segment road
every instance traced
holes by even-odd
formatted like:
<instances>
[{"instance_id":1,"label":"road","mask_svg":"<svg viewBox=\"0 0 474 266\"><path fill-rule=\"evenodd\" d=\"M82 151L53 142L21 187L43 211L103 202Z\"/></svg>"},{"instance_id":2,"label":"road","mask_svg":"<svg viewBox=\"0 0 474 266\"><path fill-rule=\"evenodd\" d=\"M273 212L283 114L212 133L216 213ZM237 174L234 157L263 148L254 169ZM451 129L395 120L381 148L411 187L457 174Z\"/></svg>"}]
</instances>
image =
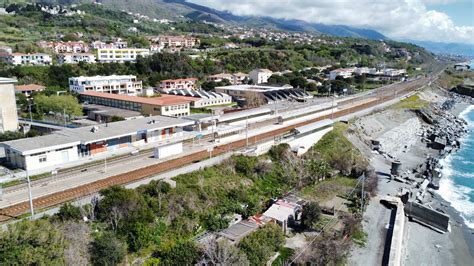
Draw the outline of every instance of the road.
<instances>
[{"instance_id":1,"label":"road","mask_svg":"<svg viewBox=\"0 0 474 266\"><path fill-rule=\"evenodd\" d=\"M51 179L39 181L33 185L34 205L38 208L48 208L67 201L89 195L111 185L117 184L121 185L129 184L160 173L184 166L209 157L207 150L208 146L215 146L213 153L217 155L225 153L245 147L247 141L241 137L236 136L216 145L209 142L196 146L189 142L185 154L163 161L150 158L150 152L133 157L116 158L116 161L110 162L107 173L103 173L101 165L89 165L86 172L82 169L77 169ZM250 144L257 143L288 132L292 128L328 118L335 117L344 117L360 111L368 110L388 101L395 101L411 91L430 82L430 78L422 78L417 80L383 87L371 93L366 93L354 97L338 99L338 110L332 115L327 115L310 119L293 124L277 125L269 125L268 121L256 126L253 130L249 130ZM28 212L27 192L24 187L19 186L4 193L3 199L0 203L0 220L6 220ZM300 109L313 103L300 104ZM289 106L295 106L294 102Z\"/></svg>"}]
</instances>

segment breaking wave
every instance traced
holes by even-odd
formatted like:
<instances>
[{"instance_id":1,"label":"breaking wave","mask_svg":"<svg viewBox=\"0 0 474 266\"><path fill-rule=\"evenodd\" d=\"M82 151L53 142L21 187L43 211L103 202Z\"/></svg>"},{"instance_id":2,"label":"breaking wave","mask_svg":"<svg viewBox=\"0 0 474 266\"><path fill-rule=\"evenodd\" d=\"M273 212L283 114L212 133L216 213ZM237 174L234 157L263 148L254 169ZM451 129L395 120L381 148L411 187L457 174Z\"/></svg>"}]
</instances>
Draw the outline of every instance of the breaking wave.
<instances>
[{"instance_id":1,"label":"breaking wave","mask_svg":"<svg viewBox=\"0 0 474 266\"><path fill-rule=\"evenodd\" d=\"M472 144L474 141L474 106L472 105L459 115L468 122L470 131L461 141L461 149L454 154L449 155L441 161L443 167L442 171L443 177L440 181L440 187L438 194L451 204L452 207L459 211L466 225L470 228L474 229L474 148Z\"/></svg>"}]
</instances>

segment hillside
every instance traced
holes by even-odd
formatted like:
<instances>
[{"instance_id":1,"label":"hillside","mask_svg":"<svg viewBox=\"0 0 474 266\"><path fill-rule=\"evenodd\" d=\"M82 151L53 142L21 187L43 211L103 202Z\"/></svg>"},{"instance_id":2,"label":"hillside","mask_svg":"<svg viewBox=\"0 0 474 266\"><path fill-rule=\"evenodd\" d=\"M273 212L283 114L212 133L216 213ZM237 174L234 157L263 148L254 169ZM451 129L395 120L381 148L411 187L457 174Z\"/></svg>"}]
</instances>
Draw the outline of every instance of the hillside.
<instances>
[{"instance_id":1,"label":"hillside","mask_svg":"<svg viewBox=\"0 0 474 266\"><path fill-rule=\"evenodd\" d=\"M164 18L176 21L182 21L187 19L200 22L205 21L217 23L229 23L255 27L263 27L277 30L294 31L304 31L342 37L355 37L373 39L387 39L384 35L374 30L357 28L341 25L329 25L313 23L309 23L299 20L292 20L278 19L270 17L246 16L237 16L225 11L220 11L200 5L188 2L185 0L96 0L108 9L144 14L152 18ZM45 2L57 4L71 4L90 3L90 0L38 0L35 2Z\"/></svg>"}]
</instances>

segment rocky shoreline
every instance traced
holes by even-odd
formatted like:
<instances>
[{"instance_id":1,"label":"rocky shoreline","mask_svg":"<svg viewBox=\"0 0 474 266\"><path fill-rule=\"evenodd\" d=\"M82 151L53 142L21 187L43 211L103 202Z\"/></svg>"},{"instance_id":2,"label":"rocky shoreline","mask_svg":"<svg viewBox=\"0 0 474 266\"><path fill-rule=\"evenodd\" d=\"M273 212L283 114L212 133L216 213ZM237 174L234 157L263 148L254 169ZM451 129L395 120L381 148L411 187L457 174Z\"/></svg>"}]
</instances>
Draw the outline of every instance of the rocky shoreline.
<instances>
[{"instance_id":1,"label":"rocky shoreline","mask_svg":"<svg viewBox=\"0 0 474 266\"><path fill-rule=\"evenodd\" d=\"M372 200L364 216L364 228L369 231L369 241L377 243L384 240L387 228L373 228L377 220L390 220L385 207L378 202L380 197L388 195L401 197L403 202L412 210L414 204L419 210L415 214L430 212L427 220L412 219L411 214L407 213L409 220L416 221L407 223L405 242L405 265L469 265L474 257L474 236L457 211L437 193L442 175L442 160L462 146L461 139L468 131L466 121L458 117L463 110L474 103L473 98L437 90L429 90L419 94L430 103L427 107L416 111L402 110L385 110L378 114L372 114L355 122L353 129L358 133L350 137L354 144L364 151L379 175L379 197ZM355 262L363 257L377 264L377 256L371 255L376 251L365 248L360 248L352 251L349 265L362 265ZM380 146L374 151L374 141ZM384 253L380 249L377 254Z\"/></svg>"}]
</instances>

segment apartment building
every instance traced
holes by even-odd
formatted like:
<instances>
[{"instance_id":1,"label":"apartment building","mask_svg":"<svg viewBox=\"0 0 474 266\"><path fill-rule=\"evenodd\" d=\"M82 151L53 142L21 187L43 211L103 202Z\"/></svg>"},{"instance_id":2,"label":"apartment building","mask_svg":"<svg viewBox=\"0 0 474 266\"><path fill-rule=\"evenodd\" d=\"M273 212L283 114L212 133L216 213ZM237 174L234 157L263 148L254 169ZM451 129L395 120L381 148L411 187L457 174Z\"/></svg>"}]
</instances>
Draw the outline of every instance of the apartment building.
<instances>
[{"instance_id":1,"label":"apartment building","mask_svg":"<svg viewBox=\"0 0 474 266\"><path fill-rule=\"evenodd\" d=\"M351 78L356 69L354 68L339 68L341 69L337 69L330 71L329 78L330 80L334 80L339 76L343 78Z\"/></svg>"},{"instance_id":2,"label":"apartment building","mask_svg":"<svg viewBox=\"0 0 474 266\"><path fill-rule=\"evenodd\" d=\"M190 115L190 103L193 99L192 98L170 95L162 95L159 97L142 97L111 94L91 91L87 91L80 94L81 102L86 102L89 104L95 104L139 112L144 115L158 115L174 117L180 117Z\"/></svg>"},{"instance_id":3,"label":"apartment building","mask_svg":"<svg viewBox=\"0 0 474 266\"><path fill-rule=\"evenodd\" d=\"M82 93L88 91L93 91L114 94L130 95L134 96L143 94L142 81L137 80L136 76L132 75L113 75L109 76L82 77L75 77L69 78L69 90L78 93Z\"/></svg>"},{"instance_id":4,"label":"apartment building","mask_svg":"<svg viewBox=\"0 0 474 266\"><path fill-rule=\"evenodd\" d=\"M91 63L96 63L96 58L94 54L90 53L63 53L65 54L60 54L58 57L58 63L61 64L76 64L80 62Z\"/></svg>"},{"instance_id":5,"label":"apartment building","mask_svg":"<svg viewBox=\"0 0 474 266\"><path fill-rule=\"evenodd\" d=\"M155 46L160 50L165 49L169 51L179 51L183 49L188 49L192 48L200 43L199 39L189 36L166 36L162 35L164 36L153 36L149 37L150 41L156 44ZM156 47L154 51L157 51Z\"/></svg>"},{"instance_id":6,"label":"apartment building","mask_svg":"<svg viewBox=\"0 0 474 266\"><path fill-rule=\"evenodd\" d=\"M0 78L0 133L3 133L7 131L16 131L18 128L18 119L16 102L14 86L16 80L5 78Z\"/></svg>"},{"instance_id":7,"label":"apartment building","mask_svg":"<svg viewBox=\"0 0 474 266\"><path fill-rule=\"evenodd\" d=\"M252 80L253 84L258 84L267 83L269 78L271 77L273 73L271 70L267 69L253 69L249 74L250 79Z\"/></svg>"},{"instance_id":8,"label":"apartment building","mask_svg":"<svg viewBox=\"0 0 474 266\"><path fill-rule=\"evenodd\" d=\"M186 89L195 90L196 88L198 78L185 78L183 79L174 79L162 80L160 84L159 90L164 92L168 92L173 90Z\"/></svg>"},{"instance_id":9,"label":"apartment building","mask_svg":"<svg viewBox=\"0 0 474 266\"><path fill-rule=\"evenodd\" d=\"M232 74L222 73L209 76L208 75L207 81L218 82L225 80L229 81L232 85L239 85L243 83L244 83L245 80L249 78L249 75L244 73L243 73L240 72Z\"/></svg>"},{"instance_id":10,"label":"apartment building","mask_svg":"<svg viewBox=\"0 0 474 266\"><path fill-rule=\"evenodd\" d=\"M52 64L52 59L50 55L42 53L24 54L26 53L17 53L7 54L5 53L0 55L1 58L6 62L10 64L17 65L48 65Z\"/></svg>"},{"instance_id":11,"label":"apartment building","mask_svg":"<svg viewBox=\"0 0 474 266\"><path fill-rule=\"evenodd\" d=\"M39 46L46 49L50 49L52 50L56 53L85 53L89 52L89 44L85 43L81 41L77 42L43 42L45 41L37 43Z\"/></svg>"},{"instance_id":12,"label":"apartment building","mask_svg":"<svg viewBox=\"0 0 474 266\"><path fill-rule=\"evenodd\" d=\"M102 48L97 50L97 59L99 62L108 63L117 62L115 63L131 62L135 62L138 56L141 56L145 57L150 55L150 51L147 49L130 48L116 49L117 48L109 49Z\"/></svg>"}]
</instances>

